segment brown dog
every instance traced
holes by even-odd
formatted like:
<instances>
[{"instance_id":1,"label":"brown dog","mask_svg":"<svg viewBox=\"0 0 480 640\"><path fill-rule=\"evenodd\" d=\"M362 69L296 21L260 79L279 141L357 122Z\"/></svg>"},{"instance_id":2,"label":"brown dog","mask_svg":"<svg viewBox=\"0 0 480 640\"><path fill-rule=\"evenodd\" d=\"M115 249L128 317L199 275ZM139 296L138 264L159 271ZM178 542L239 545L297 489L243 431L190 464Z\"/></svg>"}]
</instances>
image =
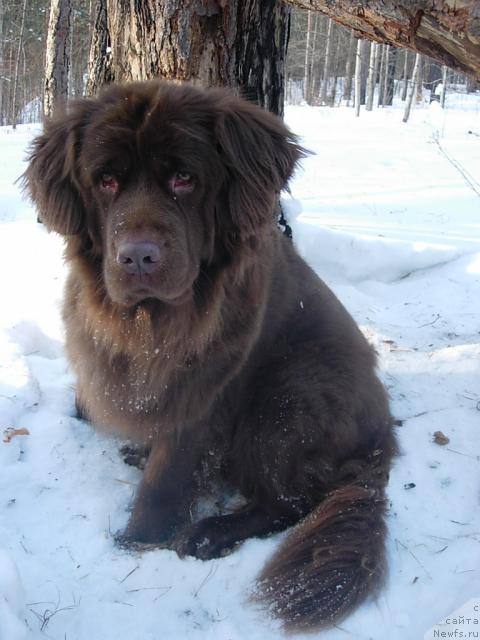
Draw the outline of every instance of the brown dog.
<instances>
[{"instance_id":1,"label":"brown dog","mask_svg":"<svg viewBox=\"0 0 480 640\"><path fill-rule=\"evenodd\" d=\"M82 413L97 425L111 427L151 450L123 543L154 543L205 559L222 556L248 537L267 535L300 522L259 577L259 598L283 619L286 629L307 629L336 622L381 584L384 562L384 490L395 445L386 395L375 374L375 355L346 310L275 227L274 214L278 194L285 186L303 152L281 120L223 90L208 90L152 82L107 88L98 99L75 101L66 115L46 124L44 133L35 140L24 182L48 228L64 234L70 271L64 307L68 355L77 377L77 403ZM195 520L191 509L216 481L240 492L246 501L241 509Z\"/></svg>"}]
</instances>

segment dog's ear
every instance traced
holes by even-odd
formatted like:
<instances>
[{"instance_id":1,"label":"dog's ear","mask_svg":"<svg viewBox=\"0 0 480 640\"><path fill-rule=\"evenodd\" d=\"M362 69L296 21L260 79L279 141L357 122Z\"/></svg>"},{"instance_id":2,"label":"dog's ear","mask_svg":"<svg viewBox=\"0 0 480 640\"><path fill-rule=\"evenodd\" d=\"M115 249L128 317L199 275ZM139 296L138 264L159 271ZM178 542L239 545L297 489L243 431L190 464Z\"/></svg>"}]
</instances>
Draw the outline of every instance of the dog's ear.
<instances>
[{"instance_id":1,"label":"dog's ear","mask_svg":"<svg viewBox=\"0 0 480 640\"><path fill-rule=\"evenodd\" d=\"M271 220L278 195L285 187L299 159L307 154L299 145L297 139L284 124L281 119L251 103L229 96L226 100L220 103L215 130L217 148L227 172L226 196L233 223L237 231L244 238L254 234L258 227Z\"/></svg>"},{"instance_id":2,"label":"dog's ear","mask_svg":"<svg viewBox=\"0 0 480 640\"><path fill-rule=\"evenodd\" d=\"M41 221L50 229L64 235L77 234L82 230L85 218L85 209L79 188L78 178L79 174L78 160L81 143L82 130L86 123L93 104L91 100L82 100L73 104L69 112L45 123L43 132L33 141L30 152L28 167L22 177L22 183L24 190L36 205Z\"/></svg>"}]
</instances>

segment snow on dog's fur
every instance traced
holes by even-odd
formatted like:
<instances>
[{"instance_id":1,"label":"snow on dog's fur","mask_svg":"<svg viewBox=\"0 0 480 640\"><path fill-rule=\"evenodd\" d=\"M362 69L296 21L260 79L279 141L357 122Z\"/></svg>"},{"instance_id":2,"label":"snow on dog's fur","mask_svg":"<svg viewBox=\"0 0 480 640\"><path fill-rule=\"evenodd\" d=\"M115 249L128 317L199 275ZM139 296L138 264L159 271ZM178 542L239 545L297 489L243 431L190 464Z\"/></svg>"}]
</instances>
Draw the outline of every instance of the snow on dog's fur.
<instances>
[{"instance_id":1,"label":"snow on dog's fur","mask_svg":"<svg viewBox=\"0 0 480 640\"><path fill-rule=\"evenodd\" d=\"M80 413L96 424L130 437L149 450L145 473L122 544L152 543L205 559L224 555L245 539L296 526L258 578L258 598L292 630L334 624L381 584L384 573L384 490L395 445L386 395L376 376L374 354L347 311L275 227L276 202L304 151L280 120L228 92L150 82L107 88L98 99L74 101L66 114L46 124L44 133L35 140L24 181L47 227L65 235L70 273L64 305L68 355L77 378L77 404ZM237 489L246 499L241 509L192 521L192 507L216 482Z\"/></svg>"}]
</instances>

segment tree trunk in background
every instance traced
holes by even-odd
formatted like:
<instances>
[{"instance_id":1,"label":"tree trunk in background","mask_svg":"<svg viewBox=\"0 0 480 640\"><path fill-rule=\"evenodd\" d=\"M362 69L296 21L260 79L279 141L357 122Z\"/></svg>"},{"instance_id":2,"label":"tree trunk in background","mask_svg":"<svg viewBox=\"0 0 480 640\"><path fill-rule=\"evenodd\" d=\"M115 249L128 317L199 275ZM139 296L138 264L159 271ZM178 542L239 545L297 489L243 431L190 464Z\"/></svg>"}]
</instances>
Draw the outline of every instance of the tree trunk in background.
<instances>
[{"instance_id":1,"label":"tree trunk in background","mask_svg":"<svg viewBox=\"0 0 480 640\"><path fill-rule=\"evenodd\" d=\"M304 73L304 81L303 96L307 103L311 105L312 97L312 79L311 75L312 67L311 61L312 55L311 45L312 19L312 11L307 11L307 32L305 50Z\"/></svg>"},{"instance_id":2,"label":"tree trunk in background","mask_svg":"<svg viewBox=\"0 0 480 640\"><path fill-rule=\"evenodd\" d=\"M444 65L442 69L442 89L440 97L440 104L442 108L445 108L446 93L447 89L448 75L448 68Z\"/></svg>"},{"instance_id":3,"label":"tree trunk in background","mask_svg":"<svg viewBox=\"0 0 480 640\"><path fill-rule=\"evenodd\" d=\"M408 84L408 71L409 57L409 53L407 49L404 54L403 79L402 94L401 99L404 103L406 99L407 98Z\"/></svg>"},{"instance_id":4,"label":"tree trunk in background","mask_svg":"<svg viewBox=\"0 0 480 640\"><path fill-rule=\"evenodd\" d=\"M12 93L11 122L13 128L16 128L18 112L17 96L18 88L19 73L20 61L23 44L25 25L25 19L27 4L27 0L23 0L22 13L19 37L16 59Z\"/></svg>"},{"instance_id":5,"label":"tree trunk in background","mask_svg":"<svg viewBox=\"0 0 480 640\"><path fill-rule=\"evenodd\" d=\"M387 43L385 46L384 44L385 53L383 70L382 87L382 106L388 105L388 75L390 64L390 47Z\"/></svg>"},{"instance_id":6,"label":"tree trunk in background","mask_svg":"<svg viewBox=\"0 0 480 640\"><path fill-rule=\"evenodd\" d=\"M416 101L421 102L423 98L423 89L425 60L421 54L418 65L416 85Z\"/></svg>"},{"instance_id":7,"label":"tree trunk in background","mask_svg":"<svg viewBox=\"0 0 480 640\"><path fill-rule=\"evenodd\" d=\"M330 74L331 59L332 41L332 28L333 22L329 18L328 23L326 39L326 43L325 54L322 79L320 97L320 104L325 105L327 101L328 85Z\"/></svg>"},{"instance_id":8,"label":"tree trunk in background","mask_svg":"<svg viewBox=\"0 0 480 640\"><path fill-rule=\"evenodd\" d=\"M91 42L89 57L86 93L89 97L95 95L103 84L107 84L113 81L114 77L111 68L111 54L110 37L107 19L107 0L96 0L95 14Z\"/></svg>"},{"instance_id":9,"label":"tree trunk in background","mask_svg":"<svg viewBox=\"0 0 480 640\"><path fill-rule=\"evenodd\" d=\"M355 111L357 118L360 114L361 96L361 80L362 60L362 56L363 40L359 39L357 43L356 55L355 72Z\"/></svg>"},{"instance_id":10,"label":"tree trunk in background","mask_svg":"<svg viewBox=\"0 0 480 640\"><path fill-rule=\"evenodd\" d=\"M390 106L393 104L393 100L395 85L395 74L398 49L392 47L388 46L388 55L386 67L386 72L384 94L384 100L383 104Z\"/></svg>"},{"instance_id":11,"label":"tree trunk in background","mask_svg":"<svg viewBox=\"0 0 480 640\"><path fill-rule=\"evenodd\" d=\"M3 112L3 92L5 72L4 63L4 51L5 47L4 38L4 0L0 0L0 126L4 124L2 116Z\"/></svg>"},{"instance_id":12,"label":"tree trunk in background","mask_svg":"<svg viewBox=\"0 0 480 640\"><path fill-rule=\"evenodd\" d=\"M338 59L340 51L340 33L335 32L340 30L334 26L333 35L333 40L335 44L334 52L333 57L334 73L333 82L330 94L328 97L328 104L333 107L335 104L337 91L338 75Z\"/></svg>"},{"instance_id":13,"label":"tree trunk in background","mask_svg":"<svg viewBox=\"0 0 480 640\"><path fill-rule=\"evenodd\" d=\"M480 78L480 13L478 0L364 0L360 3L354 0L289 0L290 5L320 11L339 23L356 31L356 36L376 41L411 49L431 57L455 70Z\"/></svg>"},{"instance_id":14,"label":"tree trunk in background","mask_svg":"<svg viewBox=\"0 0 480 640\"><path fill-rule=\"evenodd\" d=\"M313 21L314 25L312 43L310 59L310 81L311 85L310 90L311 100L313 101L316 95L317 87L316 77L314 71L315 61L317 52L318 34L321 17L318 13L313 13Z\"/></svg>"},{"instance_id":15,"label":"tree trunk in background","mask_svg":"<svg viewBox=\"0 0 480 640\"><path fill-rule=\"evenodd\" d=\"M369 67L367 83L367 98L366 111L372 111L373 105L376 75L376 62L378 59L378 44L372 42L371 51L370 49Z\"/></svg>"},{"instance_id":16,"label":"tree trunk in background","mask_svg":"<svg viewBox=\"0 0 480 640\"><path fill-rule=\"evenodd\" d=\"M379 55L380 57L379 83L378 97L377 106L383 106L384 98L385 77L386 71L386 53L387 45L382 44L380 47L381 51Z\"/></svg>"},{"instance_id":17,"label":"tree trunk in background","mask_svg":"<svg viewBox=\"0 0 480 640\"><path fill-rule=\"evenodd\" d=\"M345 82L344 86L343 99L347 101L347 105L349 102L351 97L352 83L352 79L354 64L355 53L354 42L355 40L353 31L351 31L349 41L347 57L345 75Z\"/></svg>"},{"instance_id":18,"label":"tree trunk in background","mask_svg":"<svg viewBox=\"0 0 480 640\"><path fill-rule=\"evenodd\" d=\"M470 93L475 93L479 87L479 81L473 78L468 78L467 83L467 92Z\"/></svg>"},{"instance_id":19,"label":"tree trunk in background","mask_svg":"<svg viewBox=\"0 0 480 640\"><path fill-rule=\"evenodd\" d=\"M145 0L141 3L134 3L129 0L98 0L97 23L92 46L97 55L90 55L88 90L93 94L104 81L120 82L158 77L180 81L186 80L206 86L229 86L238 89L243 96L278 114L283 115L284 79L284 66L289 26L290 8L274 0L232 0L228 2L217 0Z\"/></svg>"},{"instance_id":20,"label":"tree trunk in background","mask_svg":"<svg viewBox=\"0 0 480 640\"><path fill-rule=\"evenodd\" d=\"M71 15L71 0L51 0L49 25L47 38L44 95L44 115L50 117L57 111L64 108L68 97L68 83Z\"/></svg>"},{"instance_id":21,"label":"tree trunk in background","mask_svg":"<svg viewBox=\"0 0 480 640\"><path fill-rule=\"evenodd\" d=\"M413 71L412 75L410 91L406 102L404 114L403 118L403 122L406 123L409 118L414 97L416 95L419 75L419 71L421 55L417 53L415 58L415 62Z\"/></svg>"}]
</instances>

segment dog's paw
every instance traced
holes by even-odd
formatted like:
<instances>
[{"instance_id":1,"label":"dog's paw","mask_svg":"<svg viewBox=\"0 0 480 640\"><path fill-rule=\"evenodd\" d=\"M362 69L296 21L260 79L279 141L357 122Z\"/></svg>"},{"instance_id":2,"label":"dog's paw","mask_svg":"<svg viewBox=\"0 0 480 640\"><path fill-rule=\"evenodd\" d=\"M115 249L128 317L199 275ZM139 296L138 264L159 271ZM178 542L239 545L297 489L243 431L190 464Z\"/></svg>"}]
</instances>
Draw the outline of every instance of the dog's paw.
<instances>
[{"instance_id":1,"label":"dog's paw","mask_svg":"<svg viewBox=\"0 0 480 640\"><path fill-rule=\"evenodd\" d=\"M141 470L144 470L148 459L149 451L147 447L140 446L129 443L126 443L121 446L119 451L124 461L127 465L136 467Z\"/></svg>"},{"instance_id":2,"label":"dog's paw","mask_svg":"<svg viewBox=\"0 0 480 640\"><path fill-rule=\"evenodd\" d=\"M215 517L207 518L185 528L172 542L171 548L175 550L180 557L191 556L204 560L208 560L225 556L232 552L239 543L228 532L222 531L220 524L222 521L222 517Z\"/></svg>"},{"instance_id":3,"label":"dog's paw","mask_svg":"<svg viewBox=\"0 0 480 640\"><path fill-rule=\"evenodd\" d=\"M141 552L159 548L163 548L160 543L144 542L132 539L129 535L123 532L118 532L114 537L114 541L116 546L121 549L125 551L136 552L140 553Z\"/></svg>"}]
</instances>

